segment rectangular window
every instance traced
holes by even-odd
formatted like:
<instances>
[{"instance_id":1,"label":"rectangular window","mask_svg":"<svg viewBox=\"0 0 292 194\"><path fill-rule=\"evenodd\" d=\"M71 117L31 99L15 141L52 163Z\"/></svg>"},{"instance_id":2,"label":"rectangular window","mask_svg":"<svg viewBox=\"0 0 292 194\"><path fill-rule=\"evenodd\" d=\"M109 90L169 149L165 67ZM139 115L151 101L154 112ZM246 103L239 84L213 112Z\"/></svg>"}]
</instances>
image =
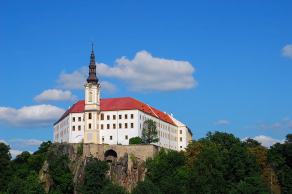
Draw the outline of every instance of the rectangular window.
<instances>
[{"instance_id":1,"label":"rectangular window","mask_svg":"<svg viewBox=\"0 0 292 194\"><path fill-rule=\"evenodd\" d=\"M128 135L125 135L125 139L128 140Z\"/></svg>"},{"instance_id":2,"label":"rectangular window","mask_svg":"<svg viewBox=\"0 0 292 194\"><path fill-rule=\"evenodd\" d=\"M75 131L75 126L72 126L72 131Z\"/></svg>"},{"instance_id":3,"label":"rectangular window","mask_svg":"<svg viewBox=\"0 0 292 194\"><path fill-rule=\"evenodd\" d=\"M103 124L101 124L101 129L103 129Z\"/></svg>"},{"instance_id":4,"label":"rectangular window","mask_svg":"<svg viewBox=\"0 0 292 194\"><path fill-rule=\"evenodd\" d=\"M180 130L180 134L182 134L182 130Z\"/></svg>"},{"instance_id":5,"label":"rectangular window","mask_svg":"<svg viewBox=\"0 0 292 194\"><path fill-rule=\"evenodd\" d=\"M126 122L125 124L125 128L128 128L128 124Z\"/></svg>"},{"instance_id":6,"label":"rectangular window","mask_svg":"<svg viewBox=\"0 0 292 194\"><path fill-rule=\"evenodd\" d=\"M110 120L110 115L107 115L107 120Z\"/></svg>"},{"instance_id":7,"label":"rectangular window","mask_svg":"<svg viewBox=\"0 0 292 194\"><path fill-rule=\"evenodd\" d=\"M75 122L75 117L72 118L73 122Z\"/></svg>"},{"instance_id":8,"label":"rectangular window","mask_svg":"<svg viewBox=\"0 0 292 194\"><path fill-rule=\"evenodd\" d=\"M113 120L116 120L116 115L113 115Z\"/></svg>"},{"instance_id":9,"label":"rectangular window","mask_svg":"<svg viewBox=\"0 0 292 194\"><path fill-rule=\"evenodd\" d=\"M107 129L111 128L110 127L110 124L107 124Z\"/></svg>"},{"instance_id":10,"label":"rectangular window","mask_svg":"<svg viewBox=\"0 0 292 194\"><path fill-rule=\"evenodd\" d=\"M116 129L116 124L113 124L113 129Z\"/></svg>"},{"instance_id":11,"label":"rectangular window","mask_svg":"<svg viewBox=\"0 0 292 194\"><path fill-rule=\"evenodd\" d=\"M122 119L122 115L119 115L119 119Z\"/></svg>"},{"instance_id":12,"label":"rectangular window","mask_svg":"<svg viewBox=\"0 0 292 194\"><path fill-rule=\"evenodd\" d=\"M81 121L81 117L78 117L78 121Z\"/></svg>"},{"instance_id":13,"label":"rectangular window","mask_svg":"<svg viewBox=\"0 0 292 194\"><path fill-rule=\"evenodd\" d=\"M78 129L78 131L81 131L81 126L79 124Z\"/></svg>"},{"instance_id":14,"label":"rectangular window","mask_svg":"<svg viewBox=\"0 0 292 194\"><path fill-rule=\"evenodd\" d=\"M131 119L135 118L134 117L134 114L131 114Z\"/></svg>"},{"instance_id":15,"label":"rectangular window","mask_svg":"<svg viewBox=\"0 0 292 194\"><path fill-rule=\"evenodd\" d=\"M122 124L120 122L119 124L119 128L121 129L122 128Z\"/></svg>"},{"instance_id":16,"label":"rectangular window","mask_svg":"<svg viewBox=\"0 0 292 194\"><path fill-rule=\"evenodd\" d=\"M126 118L127 120L128 116L127 114L123 115L125 116L125 120Z\"/></svg>"},{"instance_id":17,"label":"rectangular window","mask_svg":"<svg viewBox=\"0 0 292 194\"><path fill-rule=\"evenodd\" d=\"M131 128L134 128L134 123L131 123Z\"/></svg>"},{"instance_id":18,"label":"rectangular window","mask_svg":"<svg viewBox=\"0 0 292 194\"><path fill-rule=\"evenodd\" d=\"M102 142L104 142L104 137L102 137Z\"/></svg>"},{"instance_id":19,"label":"rectangular window","mask_svg":"<svg viewBox=\"0 0 292 194\"><path fill-rule=\"evenodd\" d=\"M89 113L88 118L88 119L92 119L92 113Z\"/></svg>"},{"instance_id":20,"label":"rectangular window","mask_svg":"<svg viewBox=\"0 0 292 194\"><path fill-rule=\"evenodd\" d=\"M104 120L104 114L101 114L101 120Z\"/></svg>"},{"instance_id":21,"label":"rectangular window","mask_svg":"<svg viewBox=\"0 0 292 194\"><path fill-rule=\"evenodd\" d=\"M110 136L110 140L112 140L112 136Z\"/></svg>"},{"instance_id":22,"label":"rectangular window","mask_svg":"<svg viewBox=\"0 0 292 194\"><path fill-rule=\"evenodd\" d=\"M88 128L91 129L91 124L89 124Z\"/></svg>"},{"instance_id":23,"label":"rectangular window","mask_svg":"<svg viewBox=\"0 0 292 194\"><path fill-rule=\"evenodd\" d=\"M180 137L180 142L182 142L182 137Z\"/></svg>"}]
</instances>

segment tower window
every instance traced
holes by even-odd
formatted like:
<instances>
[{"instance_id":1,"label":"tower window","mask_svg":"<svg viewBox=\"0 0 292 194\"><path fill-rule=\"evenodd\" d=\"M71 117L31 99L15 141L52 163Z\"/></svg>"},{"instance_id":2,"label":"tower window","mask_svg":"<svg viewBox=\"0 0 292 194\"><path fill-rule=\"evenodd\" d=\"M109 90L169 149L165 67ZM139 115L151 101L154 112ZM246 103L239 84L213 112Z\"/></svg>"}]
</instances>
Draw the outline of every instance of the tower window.
<instances>
[{"instance_id":1,"label":"tower window","mask_svg":"<svg viewBox=\"0 0 292 194\"><path fill-rule=\"evenodd\" d=\"M180 134L182 134L182 130L180 130Z\"/></svg>"},{"instance_id":2,"label":"tower window","mask_svg":"<svg viewBox=\"0 0 292 194\"><path fill-rule=\"evenodd\" d=\"M131 128L134 128L134 123L131 123Z\"/></svg>"},{"instance_id":3,"label":"tower window","mask_svg":"<svg viewBox=\"0 0 292 194\"><path fill-rule=\"evenodd\" d=\"M88 119L92 119L92 113L89 113L88 118Z\"/></svg>"},{"instance_id":4,"label":"tower window","mask_svg":"<svg viewBox=\"0 0 292 194\"><path fill-rule=\"evenodd\" d=\"M128 124L126 122L125 124L125 128L128 128Z\"/></svg>"},{"instance_id":5,"label":"tower window","mask_svg":"<svg viewBox=\"0 0 292 194\"><path fill-rule=\"evenodd\" d=\"M104 142L104 135L102 138L102 142Z\"/></svg>"},{"instance_id":6,"label":"tower window","mask_svg":"<svg viewBox=\"0 0 292 194\"><path fill-rule=\"evenodd\" d=\"M122 115L119 115L119 119L122 119Z\"/></svg>"},{"instance_id":7,"label":"tower window","mask_svg":"<svg viewBox=\"0 0 292 194\"><path fill-rule=\"evenodd\" d=\"M110 140L112 140L112 136L110 136Z\"/></svg>"},{"instance_id":8,"label":"tower window","mask_svg":"<svg viewBox=\"0 0 292 194\"><path fill-rule=\"evenodd\" d=\"M107 129L111 128L110 127L110 124L107 124Z\"/></svg>"},{"instance_id":9,"label":"tower window","mask_svg":"<svg viewBox=\"0 0 292 194\"><path fill-rule=\"evenodd\" d=\"M81 121L81 117L78 117L78 121Z\"/></svg>"},{"instance_id":10,"label":"tower window","mask_svg":"<svg viewBox=\"0 0 292 194\"><path fill-rule=\"evenodd\" d=\"M75 117L72 118L73 122L75 122Z\"/></svg>"},{"instance_id":11,"label":"tower window","mask_svg":"<svg viewBox=\"0 0 292 194\"><path fill-rule=\"evenodd\" d=\"M113 124L113 129L116 129L116 124Z\"/></svg>"},{"instance_id":12,"label":"tower window","mask_svg":"<svg viewBox=\"0 0 292 194\"><path fill-rule=\"evenodd\" d=\"M79 124L78 129L78 131L81 131L81 126Z\"/></svg>"},{"instance_id":13,"label":"tower window","mask_svg":"<svg viewBox=\"0 0 292 194\"><path fill-rule=\"evenodd\" d=\"M127 113L126 115L125 113L125 119L129 118L128 117Z\"/></svg>"},{"instance_id":14,"label":"tower window","mask_svg":"<svg viewBox=\"0 0 292 194\"><path fill-rule=\"evenodd\" d=\"M122 128L122 124L120 122L119 124L119 128L121 129Z\"/></svg>"},{"instance_id":15,"label":"tower window","mask_svg":"<svg viewBox=\"0 0 292 194\"><path fill-rule=\"evenodd\" d=\"M128 135L125 135L125 139L128 140Z\"/></svg>"},{"instance_id":16,"label":"tower window","mask_svg":"<svg viewBox=\"0 0 292 194\"><path fill-rule=\"evenodd\" d=\"M101 114L101 120L104 120L104 114Z\"/></svg>"},{"instance_id":17,"label":"tower window","mask_svg":"<svg viewBox=\"0 0 292 194\"><path fill-rule=\"evenodd\" d=\"M72 126L72 131L75 131L75 126Z\"/></svg>"},{"instance_id":18,"label":"tower window","mask_svg":"<svg viewBox=\"0 0 292 194\"><path fill-rule=\"evenodd\" d=\"M182 142L182 137L180 137L180 142Z\"/></svg>"},{"instance_id":19,"label":"tower window","mask_svg":"<svg viewBox=\"0 0 292 194\"><path fill-rule=\"evenodd\" d=\"M90 125L89 123L88 128L91 129L91 124Z\"/></svg>"},{"instance_id":20,"label":"tower window","mask_svg":"<svg viewBox=\"0 0 292 194\"><path fill-rule=\"evenodd\" d=\"M116 115L113 115L113 120L116 120Z\"/></svg>"},{"instance_id":21,"label":"tower window","mask_svg":"<svg viewBox=\"0 0 292 194\"><path fill-rule=\"evenodd\" d=\"M107 120L110 120L110 115L107 115Z\"/></svg>"},{"instance_id":22,"label":"tower window","mask_svg":"<svg viewBox=\"0 0 292 194\"><path fill-rule=\"evenodd\" d=\"M101 124L101 129L103 129L103 124Z\"/></svg>"},{"instance_id":23,"label":"tower window","mask_svg":"<svg viewBox=\"0 0 292 194\"><path fill-rule=\"evenodd\" d=\"M135 118L134 117L134 114L131 114L131 119Z\"/></svg>"},{"instance_id":24,"label":"tower window","mask_svg":"<svg viewBox=\"0 0 292 194\"><path fill-rule=\"evenodd\" d=\"M92 102L92 92L90 90L89 95L89 102Z\"/></svg>"}]
</instances>

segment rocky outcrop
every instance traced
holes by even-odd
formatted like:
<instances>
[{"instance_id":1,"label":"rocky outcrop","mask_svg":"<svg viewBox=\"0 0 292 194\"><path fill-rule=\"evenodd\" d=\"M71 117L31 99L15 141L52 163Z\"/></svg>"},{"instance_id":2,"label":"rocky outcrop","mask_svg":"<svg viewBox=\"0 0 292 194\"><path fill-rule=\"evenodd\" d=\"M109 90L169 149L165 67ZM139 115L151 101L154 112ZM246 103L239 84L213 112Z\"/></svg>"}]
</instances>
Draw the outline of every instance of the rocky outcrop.
<instances>
[{"instance_id":1,"label":"rocky outcrop","mask_svg":"<svg viewBox=\"0 0 292 194\"><path fill-rule=\"evenodd\" d=\"M130 155L126 154L124 156L118 159L118 161L115 161L111 163L110 164L109 176L112 181L119 185L124 187L125 188L129 191L130 191L134 188L137 183L138 182L144 180L145 174L145 161L142 160L138 158L133 155L129 156Z\"/></svg>"},{"instance_id":2,"label":"rocky outcrop","mask_svg":"<svg viewBox=\"0 0 292 194\"><path fill-rule=\"evenodd\" d=\"M44 189L46 193L48 193L50 189L53 184L53 181L50 175L49 170L49 165L47 161L45 161L42 168L39 173L39 178L40 182L43 186Z\"/></svg>"},{"instance_id":3,"label":"rocky outcrop","mask_svg":"<svg viewBox=\"0 0 292 194\"><path fill-rule=\"evenodd\" d=\"M124 187L126 190L130 191L136 186L137 182L144 180L146 170L145 166L145 162L147 158L152 157L158 152L158 148L152 145L133 145L129 146L115 145L91 144L66 144L54 144L50 151L51 151L58 155L65 155L69 158L69 163L68 165L74 177L73 179L75 187L75 193L77 193L77 187L83 183L84 179L84 170L86 163L88 157L94 157L99 159L108 161L109 167L108 177L115 183L119 185ZM49 168L49 164L46 160L39 174L39 177L44 187L46 192L48 192L53 184L52 178L50 177ZM110 150L117 153L115 156L105 156L105 153Z\"/></svg>"}]
</instances>

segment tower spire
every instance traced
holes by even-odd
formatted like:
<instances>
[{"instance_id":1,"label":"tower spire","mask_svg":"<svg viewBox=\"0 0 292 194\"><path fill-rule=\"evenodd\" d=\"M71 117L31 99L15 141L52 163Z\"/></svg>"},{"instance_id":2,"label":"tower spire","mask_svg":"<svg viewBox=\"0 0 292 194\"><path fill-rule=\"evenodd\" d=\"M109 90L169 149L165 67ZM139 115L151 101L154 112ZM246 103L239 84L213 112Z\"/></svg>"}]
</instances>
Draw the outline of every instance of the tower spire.
<instances>
[{"instance_id":1,"label":"tower spire","mask_svg":"<svg viewBox=\"0 0 292 194\"><path fill-rule=\"evenodd\" d=\"M96 67L95 56L93 46L94 48L94 46L92 42L92 46L90 58L89 71L89 75L87 79L87 83L92 83L96 84L98 83L98 79L96 75Z\"/></svg>"}]
</instances>

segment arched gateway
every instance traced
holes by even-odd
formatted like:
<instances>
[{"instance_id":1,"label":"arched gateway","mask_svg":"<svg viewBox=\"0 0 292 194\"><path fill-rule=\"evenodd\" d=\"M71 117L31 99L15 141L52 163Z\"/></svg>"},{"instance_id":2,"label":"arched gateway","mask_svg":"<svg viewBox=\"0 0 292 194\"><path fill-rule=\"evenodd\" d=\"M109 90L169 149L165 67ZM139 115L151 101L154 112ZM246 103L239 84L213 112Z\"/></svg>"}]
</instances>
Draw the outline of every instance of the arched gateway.
<instances>
[{"instance_id":1,"label":"arched gateway","mask_svg":"<svg viewBox=\"0 0 292 194\"><path fill-rule=\"evenodd\" d=\"M112 149L108 150L104 153L104 160L108 162L112 162L117 160L117 155L116 151L115 151Z\"/></svg>"}]
</instances>

